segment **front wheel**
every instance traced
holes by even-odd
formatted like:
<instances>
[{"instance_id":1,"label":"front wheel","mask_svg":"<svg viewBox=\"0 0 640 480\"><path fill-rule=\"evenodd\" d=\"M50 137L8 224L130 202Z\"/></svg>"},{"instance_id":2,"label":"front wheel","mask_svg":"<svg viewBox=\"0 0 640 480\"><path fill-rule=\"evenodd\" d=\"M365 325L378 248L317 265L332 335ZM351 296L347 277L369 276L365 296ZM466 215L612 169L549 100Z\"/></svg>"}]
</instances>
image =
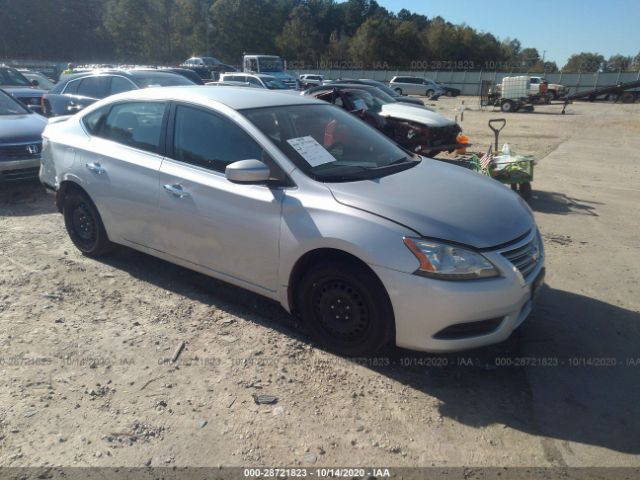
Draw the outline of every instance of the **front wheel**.
<instances>
[{"instance_id":1,"label":"front wheel","mask_svg":"<svg viewBox=\"0 0 640 480\"><path fill-rule=\"evenodd\" d=\"M402 95L402 89L400 88L395 88L394 90L397 94Z\"/></svg>"},{"instance_id":2,"label":"front wheel","mask_svg":"<svg viewBox=\"0 0 640 480\"><path fill-rule=\"evenodd\" d=\"M84 254L90 257L99 257L106 254L113 248L113 244L109 240L100 216L95 206L89 197L85 193L74 191L66 195L64 199L63 209L63 213L66 229L70 238L76 247Z\"/></svg>"},{"instance_id":3,"label":"front wheel","mask_svg":"<svg viewBox=\"0 0 640 480\"><path fill-rule=\"evenodd\" d=\"M380 349L392 339L394 322L391 304L385 289L377 277L365 267L354 263L330 261L311 268L303 278L298 291L298 305L304 322L316 340L331 350L346 356L359 356L371 354Z\"/></svg>"},{"instance_id":4,"label":"front wheel","mask_svg":"<svg viewBox=\"0 0 640 480\"><path fill-rule=\"evenodd\" d=\"M425 95L428 97L430 97L434 94L434 90L429 89L429 90L426 91Z\"/></svg>"}]
</instances>

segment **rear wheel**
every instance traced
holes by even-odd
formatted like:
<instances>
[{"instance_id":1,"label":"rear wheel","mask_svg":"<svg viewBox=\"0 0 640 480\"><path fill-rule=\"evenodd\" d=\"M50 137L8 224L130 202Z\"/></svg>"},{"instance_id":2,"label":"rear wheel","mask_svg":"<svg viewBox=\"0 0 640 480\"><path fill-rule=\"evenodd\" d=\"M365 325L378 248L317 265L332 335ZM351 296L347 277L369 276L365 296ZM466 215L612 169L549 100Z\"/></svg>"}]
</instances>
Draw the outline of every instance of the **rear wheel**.
<instances>
[{"instance_id":1,"label":"rear wheel","mask_svg":"<svg viewBox=\"0 0 640 480\"><path fill-rule=\"evenodd\" d=\"M100 216L95 206L89 197L85 193L77 191L72 191L65 196L63 207L63 213L65 222L65 226L70 237L75 246L84 254L91 257L99 257L109 252L113 248L113 244L109 240Z\"/></svg>"},{"instance_id":2,"label":"rear wheel","mask_svg":"<svg viewBox=\"0 0 640 480\"><path fill-rule=\"evenodd\" d=\"M298 293L298 305L304 322L312 334L321 344L342 355L353 356L372 354L390 341L393 336L393 311L386 291L377 277L365 267L355 263L331 261L312 266L302 279Z\"/></svg>"}]
</instances>

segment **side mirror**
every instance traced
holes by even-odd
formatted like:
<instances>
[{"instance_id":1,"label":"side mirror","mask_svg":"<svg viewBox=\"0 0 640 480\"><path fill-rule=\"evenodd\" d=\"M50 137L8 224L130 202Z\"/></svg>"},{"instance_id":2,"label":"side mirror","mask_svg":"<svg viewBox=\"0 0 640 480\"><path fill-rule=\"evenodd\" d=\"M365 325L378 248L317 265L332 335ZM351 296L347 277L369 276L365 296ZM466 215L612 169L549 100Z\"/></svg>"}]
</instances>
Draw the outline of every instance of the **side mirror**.
<instances>
[{"instance_id":1,"label":"side mirror","mask_svg":"<svg viewBox=\"0 0 640 480\"><path fill-rule=\"evenodd\" d=\"M30 81L31 85L35 87L39 86L39 84L38 80L34 79Z\"/></svg>"},{"instance_id":2,"label":"side mirror","mask_svg":"<svg viewBox=\"0 0 640 480\"><path fill-rule=\"evenodd\" d=\"M247 160L243 160L232 163L226 166L225 173L226 178L233 183L246 184L262 184L267 182L271 176L271 172L268 166L259 160L251 159Z\"/></svg>"}]
</instances>

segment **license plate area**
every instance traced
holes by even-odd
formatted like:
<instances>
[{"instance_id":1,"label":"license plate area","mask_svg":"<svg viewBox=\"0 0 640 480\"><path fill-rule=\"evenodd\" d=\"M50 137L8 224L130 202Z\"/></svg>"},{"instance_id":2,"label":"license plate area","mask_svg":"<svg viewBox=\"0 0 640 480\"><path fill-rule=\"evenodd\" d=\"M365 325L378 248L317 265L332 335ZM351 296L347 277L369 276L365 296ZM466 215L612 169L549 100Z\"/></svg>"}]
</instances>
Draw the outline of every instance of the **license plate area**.
<instances>
[{"instance_id":1,"label":"license plate area","mask_svg":"<svg viewBox=\"0 0 640 480\"><path fill-rule=\"evenodd\" d=\"M546 271L545 267L544 269L543 267L534 280L531 285L531 301L535 300L536 297L539 292L540 288L544 283L544 282Z\"/></svg>"}]
</instances>

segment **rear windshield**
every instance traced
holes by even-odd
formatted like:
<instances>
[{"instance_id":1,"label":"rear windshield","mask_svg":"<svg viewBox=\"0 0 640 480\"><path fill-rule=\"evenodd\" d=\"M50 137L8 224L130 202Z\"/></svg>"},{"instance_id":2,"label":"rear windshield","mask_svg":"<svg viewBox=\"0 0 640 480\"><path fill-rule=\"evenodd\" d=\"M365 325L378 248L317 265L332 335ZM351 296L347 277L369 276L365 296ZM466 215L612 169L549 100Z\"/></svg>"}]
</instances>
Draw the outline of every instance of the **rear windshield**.
<instances>
[{"instance_id":1,"label":"rear windshield","mask_svg":"<svg viewBox=\"0 0 640 480\"><path fill-rule=\"evenodd\" d=\"M17 101L5 93L0 91L0 115L11 115L31 113L29 110L24 107Z\"/></svg>"},{"instance_id":2,"label":"rear windshield","mask_svg":"<svg viewBox=\"0 0 640 480\"><path fill-rule=\"evenodd\" d=\"M10 86L22 86L31 87L30 81L26 78L18 71L10 68L0 68L0 84Z\"/></svg>"}]
</instances>

